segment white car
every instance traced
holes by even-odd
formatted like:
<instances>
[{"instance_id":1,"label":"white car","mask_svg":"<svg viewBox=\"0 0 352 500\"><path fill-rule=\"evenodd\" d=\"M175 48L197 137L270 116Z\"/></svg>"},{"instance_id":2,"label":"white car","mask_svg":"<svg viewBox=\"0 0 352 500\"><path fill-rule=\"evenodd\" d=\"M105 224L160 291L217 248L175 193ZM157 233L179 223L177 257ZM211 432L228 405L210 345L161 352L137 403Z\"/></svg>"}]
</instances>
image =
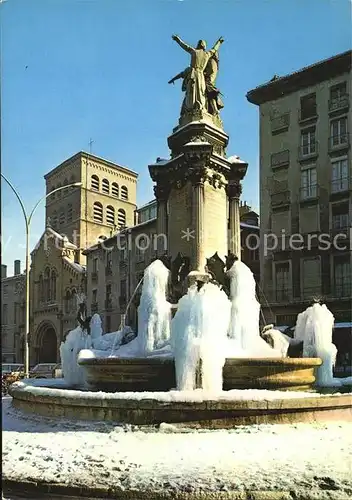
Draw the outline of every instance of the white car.
<instances>
[{"instance_id":1,"label":"white car","mask_svg":"<svg viewBox=\"0 0 352 500\"><path fill-rule=\"evenodd\" d=\"M30 372L30 378L53 378L53 374L55 369L58 367L58 363L40 363L35 366Z\"/></svg>"}]
</instances>

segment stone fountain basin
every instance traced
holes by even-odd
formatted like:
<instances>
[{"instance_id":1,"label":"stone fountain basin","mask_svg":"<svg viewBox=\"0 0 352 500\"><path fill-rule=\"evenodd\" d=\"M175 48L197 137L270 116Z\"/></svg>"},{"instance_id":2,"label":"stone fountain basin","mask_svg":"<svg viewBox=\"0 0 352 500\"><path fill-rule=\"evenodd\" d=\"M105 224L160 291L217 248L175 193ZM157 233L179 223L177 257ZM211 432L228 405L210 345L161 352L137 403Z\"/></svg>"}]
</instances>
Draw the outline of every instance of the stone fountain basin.
<instances>
[{"instance_id":1,"label":"stone fountain basin","mask_svg":"<svg viewBox=\"0 0 352 500\"><path fill-rule=\"evenodd\" d=\"M173 358L95 358L91 359L80 359L79 364L85 369L87 382L92 389L110 392L122 392L126 391L137 392L151 391L150 392L167 391L176 388L175 367ZM223 370L223 390L240 389L258 389L304 391L309 390L313 385L315 380L314 369L322 364L321 358L227 358Z\"/></svg>"}]
</instances>

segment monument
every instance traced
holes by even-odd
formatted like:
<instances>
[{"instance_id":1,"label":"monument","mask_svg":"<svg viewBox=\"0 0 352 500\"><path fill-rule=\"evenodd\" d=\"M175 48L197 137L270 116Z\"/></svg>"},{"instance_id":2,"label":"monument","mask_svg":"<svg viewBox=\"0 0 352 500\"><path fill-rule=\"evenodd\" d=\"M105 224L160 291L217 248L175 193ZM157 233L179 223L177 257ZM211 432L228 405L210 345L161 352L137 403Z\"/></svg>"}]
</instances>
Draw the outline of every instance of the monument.
<instances>
[{"instance_id":1,"label":"monument","mask_svg":"<svg viewBox=\"0 0 352 500\"><path fill-rule=\"evenodd\" d=\"M171 79L169 84L183 78L182 89L185 93L178 124L168 138L168 145L171 151L170 159L158 161L149 167L150 175L155 184L154 190L158 206L158 234L167 234L168 254L172 261L179 258L187 259L190 271L189 280L208 281L209 275L206 265L208 260L216 254L223 262L229 253L241 259L239 202L241 191L241 183L246 173L248 164L237 157L227 157L226 150L230 137L225 133L219 112L223 106L220 92L215 85L219 62L219 50L224 40L220 37L212 49L207 52L205 40L200 40L195 48L182 41L178 36L174 35L173 40L191 56L190 65L184 70ZM159 257L163 253L160 248Z\"/></svg>"}]
</instances>

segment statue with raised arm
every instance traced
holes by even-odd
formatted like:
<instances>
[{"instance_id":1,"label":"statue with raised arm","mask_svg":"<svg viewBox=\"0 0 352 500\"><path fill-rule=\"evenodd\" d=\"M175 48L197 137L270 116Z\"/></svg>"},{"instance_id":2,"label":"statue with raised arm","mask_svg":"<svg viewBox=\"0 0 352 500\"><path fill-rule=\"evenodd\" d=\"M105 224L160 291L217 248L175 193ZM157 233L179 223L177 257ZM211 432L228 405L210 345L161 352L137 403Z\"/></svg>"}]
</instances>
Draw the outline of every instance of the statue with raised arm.
<instances>
[{"instance_id":1,"label":"statue with raised arm","mask_svg":"<svg viewBox=\"0 0 352 500\"><path fill-rule=\"evenodd\" d=\"M191 59L189 75L187 75L186 94L185 101L187 109L208 111L207 107L206 92L206 85L204 72L210 58L214 56L217 52L224 40L221 36L210 51L206 51L206 43L204 40L200 40L195 48L187 44L176 35L172 35L172 39L176 41L184 50L191 54Z\"/></svg>"}]
</instances>

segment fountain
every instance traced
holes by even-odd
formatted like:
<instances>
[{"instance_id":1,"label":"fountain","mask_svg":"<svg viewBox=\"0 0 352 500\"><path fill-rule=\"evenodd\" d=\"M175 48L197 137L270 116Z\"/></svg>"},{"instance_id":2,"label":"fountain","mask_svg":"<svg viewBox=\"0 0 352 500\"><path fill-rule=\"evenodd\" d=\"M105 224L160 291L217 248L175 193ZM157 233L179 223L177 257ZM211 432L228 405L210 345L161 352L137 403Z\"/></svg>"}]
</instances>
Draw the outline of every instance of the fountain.
<instances>
[{"instance_id":1,"label":"fountain","mask_svg":"<svg viewBox=\"0 0 352 500\"><path fill-rule=\"evenodd\" d=\"M240 424L321 420L351 417L351 400L349 395L339 394L324 395L314 390L315 385L337 386L331 372L336 352L331 341L333 318L325 306L316 303L298 317L294 340L271 327L259 331L260 306L256 298L254 276L241 260L239 205L241 187L248 165L237 156L227 157L228 135L224 132L219 110L223 105L215 84L219 49L224 39L218 40L211 51L204 51L204 44L194 50L175 36L174 40L192 54L190 71L183 72L185 96L178 125L167 140L171 151L170 158L149 166L157 201L157 233L167 235L168 255L158 248L158 258L145 269L138 315L138 331L136 335L123 322L119 331L102 335L100 316L87 317L83 302L78 316L79 326L69 334L61 349L64 381L24 381L14 384L10 389L14 405L28 411L35 411L41 414L144 424L167 422L209 427L229 427Z\"/></svg>"}]
</instances>

